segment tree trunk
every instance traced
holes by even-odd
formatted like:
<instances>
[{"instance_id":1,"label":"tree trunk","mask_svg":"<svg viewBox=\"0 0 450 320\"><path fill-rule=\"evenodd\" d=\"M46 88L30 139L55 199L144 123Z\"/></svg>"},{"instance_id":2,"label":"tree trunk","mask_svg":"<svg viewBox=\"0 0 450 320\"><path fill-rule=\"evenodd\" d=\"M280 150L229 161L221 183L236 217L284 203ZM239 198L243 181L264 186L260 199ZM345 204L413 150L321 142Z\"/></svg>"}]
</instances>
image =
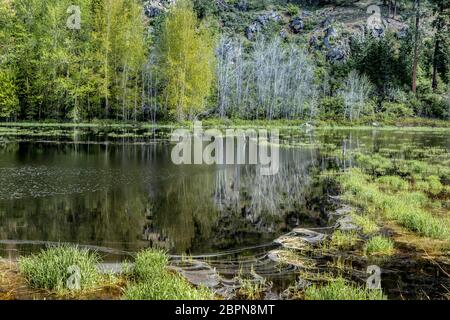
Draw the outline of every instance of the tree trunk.
<instances>
[{"instance_id":1,"label":"tree trunk","mask_svg":"<svg viewBox=\"0 0 450 320\"><path fill-rule=\"evenodd\" d=\"M413 64L412 81L412 92L417 95L417 72L419 57L419 42L420 34L419 36L420 28L420 0L415 0L416 15L415 32L414 54Z\"/></svg>"},{"instance_id":2,"label":"tree trunk","mask_svg":"<svg viewBox=\"0 0 450 320\"><path fill-rule=\"evenodd\" d=\"M394 6L393 19L395 19L397 14L397 0L394 1Z\"/></svg>"},{"instance_id":3,"label":"tree trunk","mask_svg":"<svg viewBox=\"0 0 450 320\"><path fill-rule=\"evenodd\" d=\"M433 61L433 66L432 85L433 91L436 91L438 84L437 73L439 56L440 40L440 32L442 32L443 25L442 24L442 15L444 11L444 1L442 0L440 2L440 4L438 16L438 22L436 28L436 34L435 47Z\"/></svg>"}]
</instances>

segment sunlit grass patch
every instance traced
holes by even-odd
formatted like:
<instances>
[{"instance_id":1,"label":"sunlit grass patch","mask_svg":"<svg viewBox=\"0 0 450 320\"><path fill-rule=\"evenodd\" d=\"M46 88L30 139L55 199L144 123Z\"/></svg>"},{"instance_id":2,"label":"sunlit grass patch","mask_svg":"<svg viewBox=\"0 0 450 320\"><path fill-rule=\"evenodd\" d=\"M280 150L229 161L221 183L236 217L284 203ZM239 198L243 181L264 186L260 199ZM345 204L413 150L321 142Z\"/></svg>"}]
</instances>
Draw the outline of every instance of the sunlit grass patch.
<instances>
[{"instance_id":1,"label":"sunlit grass patch","mask_svg":"<svg viewBox=\"0 0 450 320\"><path fill-rule=\"evenodd\" d=\"M376 181L380 186L382 188L389 191L401 191L408 190L409 186L409 183L401 178L397 176L385 176L378 178Z\"/></svg>"},{"instance_id":2,"label":"sunlit grass patch","mask_svg":"<svg viewBox=\"0 0 450 320\"><path fill-rule=\"evenodd\" d=\"M434 175L427 177L425 180L417 181L415 185L415 188L420 191L427 193L433 196L435 196L439 194L444 191L445 191L445 187L441 182L439 177Z\"/></svg>"},{"instance_id":3,"label":"sunlit grass patch","mask_svg":"<svg viewBox=\"0 0 450 320\"><path fill-rule=\"evenodd\" d=\"M449 239L449 222L445 219L433 216L430 212L426 210L426 207L436 207L439 203L430 199L422 192L400 191L394 194L384 192L379 188L379 184L371 179L371 177L357 169L352 169L339 178L340 185L344 192L342 198L346 201L360 208L366 213L370 215L378 213L388 219L394 220L402 226L420 235L438 239ZM395 186L401 185L398 179L388 179L390 184L394 182ZM436 189L440 188L446 190L437 184L436 178L429 177L430 181L434 181ZM402 188L396 187L397 191Z\"/></svg>"},{"instance_id":4,"label":"sunlit grass patch","mask_svg":"<svg viewBox=\"0 0 450 320\"><path fill-rule=\"evenodd\" d=\"M134 274L138 280L142 281L151 280L166 274L167 272L166 268L167 268L169 261L167 254L163 251L159 250L145 250L137 254L135 261Z\"/></svg>"},{"instance_id":5,"label":"sunlit grass patch","mask_svg":"<svg viewBox=\"0 0 450 320\"><path fill-rule=\"evenodd\" d=\"M352 214L352 218L355 224L360 227L363 233L366 234L372 234L379 231L379 227L378 226L368 215Z\"/></svg>"},{"instance_id":6,"label":"sunlit grass patch","mask_svg":"<svg viewBox=\"0 0 450 320\"><path fill-rule=\"evenodd\" d=\"M338 230L333 233L331 240L329 244L331 247L345 250L346 249L350 249L356 245L358 241L358 235L356 232L350 231L349 232L345 231Z\"/></svg>"},{"instance_id":7,"label":"sunlit grass patch","mask_svg":"<svg viewBox=\"0 0 450 320\"><path fill-rule=\"evenodd\" d=\"M394 245L393 241L388 238L381 236L377 236L373 237L367 241L364 247L364 251L366 255L386 255L388 256L393 254L394 252Z\"/></svg>"},{"instance_id":8,"label":"sunlit grass patch","mask_svg":"<svg viewBox=\"0 0 450 320\"><path fill-rule=\"evenodd\" d=\"M51 290L60 293L66 293L75 290L69 286L67 282L74 272L74 267L80 271L79 286L81 290L91 289L97 285L100 279L100 275L97 268L100 258L97 253L84 249L72 246L60 246L56 247L51 247L43 250L39 253L26 257L19 258L19 270L24 276L31 287L41 289Z\"/></svg>"},{"instance_id":9,"label":"sunlit grass patch","mask_svg":"<svg viewBox=\"0 0 450 320\"><path fill-rule=\"evenodd\" d=\"M211 291L203 287L195 288L188 281L178 274L170 272L167 268L168 266L168 258L165 252L157 250L146 250L137 254L136 258L134 271L132 275L135 279L124 291L123 299L130 300L199 300L212 299L213 295Z\"/></svg>"},{"instance_id":10,"label":"sunlit grass patch","mask_svg":"<svg viewBox=\"0 0 450 320\"><path fill-rule=\"evenodd\" d=\"M420 235L427 236L432 238L441 239L449 239L450 231L448 223L442 219L436 218L424 211L419 209L411 208L410 210L406 210L398 214L397 219L400 224L410 230L419 233Z\"/></svg>"},{"instance_id":11,"label":"sunlit grass patch","mask_svg":"<svg viewBox=\"0 0 450 320\"><path fill-rule=\"evenodd\" d=\"M342 278L338 278L325 285L320 286L316 285L313 285L305 289L305 299L308 300L383 300L388 299L383 294L381 290L370 290L350 283Z\"/></svg>"}]
</instances>

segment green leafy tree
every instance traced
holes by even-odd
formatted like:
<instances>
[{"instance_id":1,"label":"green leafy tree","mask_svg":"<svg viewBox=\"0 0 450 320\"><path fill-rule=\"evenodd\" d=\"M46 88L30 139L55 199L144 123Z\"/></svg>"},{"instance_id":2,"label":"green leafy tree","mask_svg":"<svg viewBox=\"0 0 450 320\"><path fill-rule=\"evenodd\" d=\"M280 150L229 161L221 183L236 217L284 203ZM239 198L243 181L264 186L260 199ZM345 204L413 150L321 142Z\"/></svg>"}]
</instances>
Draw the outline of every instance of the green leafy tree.
<instances>
[{"instance_id":1,"label":"green leafy tree","mask_svg":"<svg viewBox=\"0 0 450 320\"><path fill-rule=\"evenodd\" d=\"M10 118L14 116L18 113L19 107L19 101L17 97L15 83L14 85L14 80L13 75L9 72L5 70L0 70L0 118Z\"/></svg>"},{"instance_id":2,"label":"green leafy tree","mask_svg":"<svg viewBox=\"0 0 450 320\"><path fill-rule=\"evenodd\" d=\"M195 117L205 109L206 102L211 93L214 76L215 59L214 52L214 40L207 28L199 23L191 2L187 0L181 0L170 10L162 28L162 33L158 43L159 47L158 58L160 71L163 77L163 101L168 107L171 113L179 120Z\"/></svg>"}]
</instances>

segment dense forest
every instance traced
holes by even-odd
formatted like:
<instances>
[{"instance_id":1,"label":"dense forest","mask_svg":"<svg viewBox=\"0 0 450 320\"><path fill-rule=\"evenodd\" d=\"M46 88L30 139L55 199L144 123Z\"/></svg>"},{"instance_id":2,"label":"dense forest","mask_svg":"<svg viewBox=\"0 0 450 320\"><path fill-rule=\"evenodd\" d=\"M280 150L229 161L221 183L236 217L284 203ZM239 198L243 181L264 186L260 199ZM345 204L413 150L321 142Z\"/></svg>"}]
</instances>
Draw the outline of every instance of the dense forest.
<instances>
[{"instance_id":1,"label":"dense forest","mask_svg":"<svg viewBox=\"0 0 450 320\"><path fill-rule=\"evenodd\" d=\"M208 117L251 119L329 119L354 121L358 119L379 120L390 118L419 116L445 119L450 117L450 0L384 0L380 1L328 0L177 0L146 1L136 0L0 0L0 117L3 121L38 120L72 121L76 122L106 119L125 121L189 120ZM379 5L372 12L371 4Z\"/></svg>"}]
</instances>

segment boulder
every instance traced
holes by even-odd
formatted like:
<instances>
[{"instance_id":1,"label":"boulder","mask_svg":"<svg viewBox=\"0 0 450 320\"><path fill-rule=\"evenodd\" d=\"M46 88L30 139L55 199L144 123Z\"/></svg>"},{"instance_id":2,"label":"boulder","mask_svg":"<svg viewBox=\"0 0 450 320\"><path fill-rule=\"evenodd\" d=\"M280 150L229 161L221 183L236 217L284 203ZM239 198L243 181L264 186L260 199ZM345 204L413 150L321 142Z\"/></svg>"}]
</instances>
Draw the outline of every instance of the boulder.
<instances>
[{"instance_id":1,"label":"boulder","mask_svg":"<svg viewBox=\"0 0 450 320\"><path fill-rule=\"evenodd\" d=\"M236 8L241 11L248 11L248 5L247 1L243 0L239 1L236 5Z\"/></svg>"},{"instance_id":2,"label":"boulder","mask_svg":"<svg viewBox=\"0 0 450 320\"><path fill-rule=\"evenodd\" d=\"M254 22L249 26L247 27L245 32L246 34L247 39L252 40L256 37L256 35L260 30L261 32L261 26L258 22Z\"/></svg>"},{"instance_id":3,"label":"boulder","mask_svg":"<svg viewBox=\"0 0 450 320\"><path fill-rule=\"evenodd\" d=\"M145 15L150 18L153 18L157 16L166 11L167 11L168 7L174 4L175 4L176 0L148 0L150 1L145 1L143 5Z\"/></svg>"},{"instance_id":4,"label":"boulder","mask_svg":"<svg viewBox=\"0 0 450 320\"><path fill-rule=\"evenodd\" d=\"M295 17L290 24L290 26L292 30L294 33L298 33L302 30L303 30L305 26L303 20L299 17Z\"/></svg>"},{"instance_id":5,"label":"boulder","mask_svg":"<svg viewBox=\"0 0 450 320\"><path fill-rule=\"evenodd\" d=\"M316 36L312 35L309 40L309 46L314 49L317 50L321 47L320 46L318 43L318 40Z\"/></svg>"},{"instance_id":6,"label":"boulder","mask_svg":"<svg viewBox=\"0 0 450 320\"><path fill-rule=\"evenodd\" d=\"M385 32L384 28L382 26L376 25L372 28L372 33L373 37L378 38L380 38L384 36Z\"/></svg>"},{"instance_id":7,"label":"boulder","mask_svg":"<svg viewBox=\"0 0 450 320\"><path fill-rule=\"evenodd\" d=\"M409 31L407 27L402 27L396 34L397 39L403 39L407 37Z\"/></svg>"},{"instance_id":8,"label":"boulder","mask_svg":"<svg viewBox=\"0 0 450 320\"><path fill-rule=\"evenodd\" d=\"M282 29L279 34L280 38L283 39L287 39L288 35L288 31L284 29Z\"/></svg>"},{"instance_id":9,"label":"boulder","mask_svg":"<svg viewBox=\"0 0 450 320\"><path fill-rule=\"evenodd\" d=\"M344 49L346 48L340 47L334 47L330 49L327 54L326 57L329 62L335 63L343 61L347 58L347 50Z\"/></svg>"},{"instance_id":10,"label":"boulder","mask_svg":"<svg viewBox=\"0 0 450 320\"><path fill-rule=\"evenodd\" d=\"M331 26L334 21L334 18L331 16L327 16L320 24L322 28L326 28L330 26Z\"/></svg>"},{"instance_id":11,"label":"boulder","mask_svg":"<svg viewBox=\"0 0 450 320\"><path fill-rule=\"evenodd\" d=\"M256 19L251 25L247 27L245 31L247 39L252 40L254 39L257 33L261 31L264 26L271 21L275 21L276 22L281 21L282 18L281 15L276 12L272 11L272 12L265 14L259 15Z\"/></svg>"},{"instance_id":12,"label":"boulder","mask_svg":"<svg viewBox=\"0 0 450 320\"><path fill-rule=\"evenodd\" d=\"M331 43L330 45L330 40L333 39L335 39L337 36L337 32L333 26L329 26L329 27L325 29L324 43L327 49L331 49L332 47Z\"/></svg>"}]
</instances>

